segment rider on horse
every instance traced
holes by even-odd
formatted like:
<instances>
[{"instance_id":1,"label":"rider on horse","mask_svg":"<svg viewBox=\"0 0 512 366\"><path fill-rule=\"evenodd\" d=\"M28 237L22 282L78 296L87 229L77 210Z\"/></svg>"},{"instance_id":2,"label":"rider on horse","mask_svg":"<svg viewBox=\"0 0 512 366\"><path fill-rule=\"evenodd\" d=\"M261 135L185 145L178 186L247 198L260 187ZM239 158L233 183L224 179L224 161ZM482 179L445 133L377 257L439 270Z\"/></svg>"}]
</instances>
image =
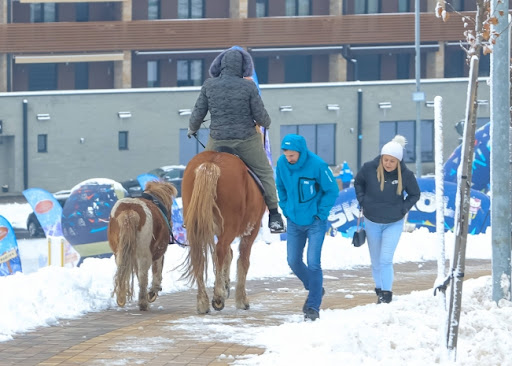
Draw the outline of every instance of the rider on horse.
<instances>
[{"instance_id":1,"label":"rider on horse","mask_svg":"<svg viewBox=\"0 0 512 366\"><path fill-rule=\"evenodd\" d=\"M205 81L190 118L188 136L194 136L199 129L209 110L211 116L210 133L206 150L215 150L222 145L235 149L238 155L254 172L261 181L265 191L264 198L269 211L269 227L272 233L280 233L286 231L281 214L278 211L278 202L273 170L269 162L261 140L261 136L256 129L257 124L266 128L270 127L271 121L260 96L256 85L253 81L244 78L253 75L253 62L249 53L239 47L226 50L219 54L212 63L209 70L212 77Z\"/></svg>"}]
</instances>

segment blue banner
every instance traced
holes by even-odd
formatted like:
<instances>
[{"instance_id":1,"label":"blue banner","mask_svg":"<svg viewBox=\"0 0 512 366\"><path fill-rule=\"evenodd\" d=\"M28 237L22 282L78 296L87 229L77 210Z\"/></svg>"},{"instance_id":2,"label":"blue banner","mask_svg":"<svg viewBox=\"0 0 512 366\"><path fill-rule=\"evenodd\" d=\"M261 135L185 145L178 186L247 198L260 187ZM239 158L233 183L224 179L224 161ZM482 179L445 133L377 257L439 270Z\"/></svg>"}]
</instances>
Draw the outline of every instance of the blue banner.
<instances>
[{"instance_id":1,"label":"blue banner","mask_svg":"<svg viewBox=\"0 0 512 366\"><path fill-rule=\"evenodd\" d=\"M475 132L474 158L472 168L472 189L486 193L490 191L490 132L489 134L490 123L487 123ZM447 160L444 166L445 181L456 183L457 181L457 170L460 164L461 152L461 145L459 145Z\"/></svg>"},{"instance_id":2,"label":"blue banner","mask_svg":"<svg viewBox=\"0 0 512 366\"><path fill-rule=\"evenodd\" d=\"M20 260L18 247L15 235L11 225L7 219L0 215L0 276L5 276L13 274L17 272L22 272L21 260ZM8 297L10 294L2 294L2 298Z\"/></svg>"},{"instance_id":3,"label":"blue banner","mask_svg":"<svg viewBox=\"0 0 512 366\"><path fill-rule=\"evenodd\" d=\"M62 207L54 196L46 190L39 188L30 188L22 192L28 202L31 206L46 236L63 236L61 223Z\"/></svg>"},{"instance_id":4,"label":"blue banner","mask_svg":"<svg viewBox=\"0 0 512 366\"><path fill-rule=\"evenodd\" d=\"M341 190L328 218L329 225L326 231L333 236L339 231L343 236L351 237L356 229L359 207L356 197L354 187ZM414 207L410 211L408 217L407 222L414 224L418 227L425 227L434 233L436 229L436 218L435 179L433 178L421 178L417 180L421 191L421 197ZM471 190L470 197L470 221L468 229L468 234L475 234L484 233L486 229L490 224L490 200L488 196L476 190ZM451 182L444 182L444 202L445 230L452 231L454 226L455 200L457 189L456 184Z\"/></svg>"}]
</instances>

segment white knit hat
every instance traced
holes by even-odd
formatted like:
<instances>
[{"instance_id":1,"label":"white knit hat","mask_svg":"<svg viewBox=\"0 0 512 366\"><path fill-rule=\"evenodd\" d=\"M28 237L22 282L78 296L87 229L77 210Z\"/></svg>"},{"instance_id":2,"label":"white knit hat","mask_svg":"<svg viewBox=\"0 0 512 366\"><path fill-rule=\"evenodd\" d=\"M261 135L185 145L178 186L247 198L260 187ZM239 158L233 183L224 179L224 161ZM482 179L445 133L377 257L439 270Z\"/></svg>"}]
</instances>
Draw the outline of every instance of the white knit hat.
<instances>
[{"instance_id":1,"label":"white knit hat","mask_svg":"<svg viewBox=\"0 0 512 366\"><path fill-rule=\"evenodd\" d=\"M406 144L406 138L400 135L396 135L391 141L387 143L383 146L381 151L381 155L389 155L394 157L401 161L403 157L403 150Z\"/></svg>"}]
</instances>

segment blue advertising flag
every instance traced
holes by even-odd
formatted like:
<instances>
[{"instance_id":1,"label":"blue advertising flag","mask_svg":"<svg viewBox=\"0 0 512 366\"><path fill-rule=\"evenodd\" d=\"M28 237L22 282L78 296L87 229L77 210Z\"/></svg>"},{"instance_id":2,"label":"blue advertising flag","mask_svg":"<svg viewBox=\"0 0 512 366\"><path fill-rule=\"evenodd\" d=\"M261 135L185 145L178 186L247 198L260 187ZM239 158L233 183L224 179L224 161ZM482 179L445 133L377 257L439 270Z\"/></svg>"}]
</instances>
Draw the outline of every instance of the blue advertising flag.
<instances>
[{"instance_id":1,"label":"blue advertising flag","mask_svg":"<svg viewBox=\"0 0 512 366\"><path fill-rule=\"evenodd\" d=\"M22 192L28 202L32 208L46 236L63 236L61 223L62 207L55 197L52 194L45 190L40 188L30 188Z\"/></svg>"},{"instance_id":2,"label":"blue advertising flag","mask_svg":"<svg viewBox=\"0 0 512 366\"><path fill-rule=\"evenodd\" d=\"M17 272L22 272L21 260L20 260L18 247L15 235L11 225L7 219L0 215L0 276L5 276L13 274ZM8 294L3 294L3 296L8 296Z\"/></svg>"},{"instance_id":3,"label":"blue advertising flag","mask_svg":"<svg viewBox=\"0 0 512 366\"><path fill-rule=\"evenodd\" d=\"M158 177L155 175L147 173L145 173L137 176L137 179L142 189L143 192L145 189L146 184L150 181L160 181L159 177Z\"/></svg>"}]
</instances>

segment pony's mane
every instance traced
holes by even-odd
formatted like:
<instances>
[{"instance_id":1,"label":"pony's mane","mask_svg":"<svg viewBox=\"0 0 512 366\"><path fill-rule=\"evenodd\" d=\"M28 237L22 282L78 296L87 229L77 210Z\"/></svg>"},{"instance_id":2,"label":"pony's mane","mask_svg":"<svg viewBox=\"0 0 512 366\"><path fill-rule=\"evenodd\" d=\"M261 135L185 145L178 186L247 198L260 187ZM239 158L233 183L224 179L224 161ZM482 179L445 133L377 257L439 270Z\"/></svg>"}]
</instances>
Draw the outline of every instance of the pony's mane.
<instances>
[{"instance_id":1,"label":"pony's mane","mask_svg":"<svg viewBox=\"0 0 512 366\"><path fill-rule=\"evenodd\" d=\"M167 208L169 212L171 211L173 202L173 198L177 196L177 189L170 183L161 181L157 182L155 181L151 181L146 184L145 191L157 198Z\"/></svg>"}]
</instances>

